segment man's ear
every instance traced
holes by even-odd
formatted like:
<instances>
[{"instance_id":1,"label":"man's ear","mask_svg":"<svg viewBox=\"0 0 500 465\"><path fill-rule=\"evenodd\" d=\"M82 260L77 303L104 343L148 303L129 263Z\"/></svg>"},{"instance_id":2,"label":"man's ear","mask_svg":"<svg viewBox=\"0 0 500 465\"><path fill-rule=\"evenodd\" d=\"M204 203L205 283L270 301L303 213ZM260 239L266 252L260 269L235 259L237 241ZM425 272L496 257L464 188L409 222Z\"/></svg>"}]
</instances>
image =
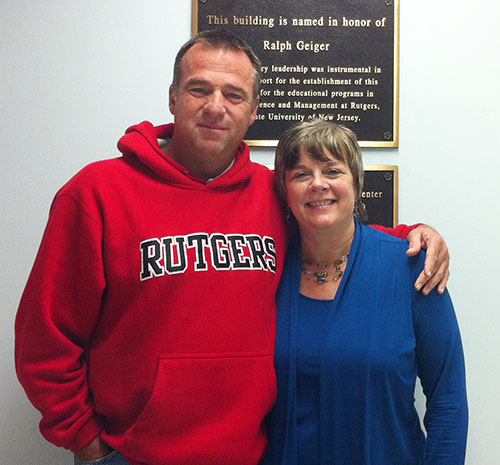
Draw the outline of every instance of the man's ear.
<instances>
[{"instance_id":1,"label":"man's ear","mask_svg":"<svg viewBox=\"0 0 500 465\"><path fill-rule=\"evenodd\" d=\"M250 118L249 126L250 126L255 122L257 115L258 106L260 101L260 96L258 95L255 99L254 103L254 107L252 110Z\"/></svg>"},{"instance_id":2,"label":"man's ear","mask_svg":"<svg viewBox=\"0 0 500 465\"><path fill-rule=\"evenodd\" d=\"M172 115L175 115L175 110L177 94L177 88L173 85L172 84L169 88L169 108Z\"/></svg>"}]
</instances>

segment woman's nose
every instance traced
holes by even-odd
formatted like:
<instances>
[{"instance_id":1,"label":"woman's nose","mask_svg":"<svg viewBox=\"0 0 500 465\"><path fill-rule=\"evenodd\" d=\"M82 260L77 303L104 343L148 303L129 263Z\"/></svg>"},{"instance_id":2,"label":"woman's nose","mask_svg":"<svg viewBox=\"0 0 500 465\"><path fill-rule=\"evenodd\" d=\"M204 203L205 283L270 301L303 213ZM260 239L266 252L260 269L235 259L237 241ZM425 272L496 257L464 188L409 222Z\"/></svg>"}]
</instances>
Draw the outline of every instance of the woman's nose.
<instances>
[{"instance_id":1,"label":"woman's nose","mask_svg":"<svg viewBox=\"0 0 500 465\"><path fill-rule=\"evenodd\" d=\"M324 178L320 173L316 174L313 174L311 181L311 189L316 190L322 190L327 188L328 186L325 179Z\"/></svg>"}]
</instances>

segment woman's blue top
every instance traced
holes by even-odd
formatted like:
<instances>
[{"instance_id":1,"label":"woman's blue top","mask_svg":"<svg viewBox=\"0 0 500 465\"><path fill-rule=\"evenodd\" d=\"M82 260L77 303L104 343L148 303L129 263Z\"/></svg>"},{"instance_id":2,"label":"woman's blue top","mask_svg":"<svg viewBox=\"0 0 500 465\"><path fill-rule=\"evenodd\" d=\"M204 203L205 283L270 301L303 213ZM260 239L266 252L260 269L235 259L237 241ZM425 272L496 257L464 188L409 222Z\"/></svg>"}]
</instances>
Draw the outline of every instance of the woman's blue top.
<instances>
[{"instance_id":1,"label":"woman's blue top","mask_svg":"<svg viewBox=\"0 0 500 465\"><path fill-rule=\"evenodd\" d=\"M321 345L318 336L324 326L332 300L321 300L310 298L301 294L299 298L298 315L298 325L300 329L298 336L297 365L297 421L298 443L298 462L310 465L316 465L320 463L319 450L319 395L320 353Z\"/></svg>"},{"instance_id":2,"label":"woman's blue top","mask_svg":"<svg viewBox=\"0 0 500 465\"><path fill-rule=\"evenodd\" d=\"M275 361L278 384L277 403L268 418L269 446L263 464L303 465L313 463L328 465L458 465L464 464L467 430L467 408L464 361L459 331L451 300L447 292L441 295L434 291L427 296L414 290L414 283L424 264L425 254L410 258L406 257L407 242L380 232L356 222L356 230L346 270L337 292L315 337L318 354L319 374L317 388L303 382L302 328L303 318L299 313L301 264L299 239L291 245L277 298L278 307ZM422 430L414 404L414 392L418 375L427 400L424 421L426 436ZM303 399L307 389L319 389L318 406ZM311 462L306 455L309 445L302 444L307 436L311 449L316 449ZM309 422L303 413L309 410ZM318 423L311 428L310 421Z\"/></svg>"}]
</instances>

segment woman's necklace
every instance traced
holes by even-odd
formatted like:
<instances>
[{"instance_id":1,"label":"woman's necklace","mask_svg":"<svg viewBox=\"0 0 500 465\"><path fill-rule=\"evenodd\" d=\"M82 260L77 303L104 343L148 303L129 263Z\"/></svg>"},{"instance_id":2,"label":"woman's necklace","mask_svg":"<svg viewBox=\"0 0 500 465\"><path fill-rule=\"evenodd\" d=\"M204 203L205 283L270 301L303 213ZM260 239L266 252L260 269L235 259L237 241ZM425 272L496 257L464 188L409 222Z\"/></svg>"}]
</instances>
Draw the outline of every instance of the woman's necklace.
<instances>
[{"instance_id":1,"label":"woman's necklace","mask_svg":"<svg viewBox=\"0 0 500 465\"><path fill-rule=\"evenodd\" d=\"M346 263L349 256L349 254L346 254L341 257L333 262L328 264L320 263L315 263L311 261L308 257L304 256L301 257L302 267L302 272L305 277L312 279L314 278L318 284L323 284L328 281L328 271L315 272L304 268L304 264L307 264L315 266L324 270L331 266L335 267L334 268L334 272L332 276L332 281L338 281L342 277L343 273L342 269Z\"/></svg>"}]
</instances>

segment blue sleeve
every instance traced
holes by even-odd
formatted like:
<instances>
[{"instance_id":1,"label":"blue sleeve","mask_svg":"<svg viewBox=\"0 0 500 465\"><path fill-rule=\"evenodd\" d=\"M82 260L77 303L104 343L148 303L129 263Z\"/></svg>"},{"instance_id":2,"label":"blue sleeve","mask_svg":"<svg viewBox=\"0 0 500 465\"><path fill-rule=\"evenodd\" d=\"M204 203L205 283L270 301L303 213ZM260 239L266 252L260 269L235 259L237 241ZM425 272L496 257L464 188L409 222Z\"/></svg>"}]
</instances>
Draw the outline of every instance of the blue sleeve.
<instances>
[{"instance_id":1,"label":"blue sleeve","mask_svg":"<svg viewBox=\"0 0 500 465\"><path fill-rule=\"evenodd\" d=\"M464 359L460 334L451 299L447 290L442 296L434 290L427 296L415 291L413 301L413 314L416 339L416 352L418 373L426 399L426 409L424 424L427 432L426 465L459 465L464 464L468 421L468 412L466 392Z\"/></svg>"}]
</instances>

